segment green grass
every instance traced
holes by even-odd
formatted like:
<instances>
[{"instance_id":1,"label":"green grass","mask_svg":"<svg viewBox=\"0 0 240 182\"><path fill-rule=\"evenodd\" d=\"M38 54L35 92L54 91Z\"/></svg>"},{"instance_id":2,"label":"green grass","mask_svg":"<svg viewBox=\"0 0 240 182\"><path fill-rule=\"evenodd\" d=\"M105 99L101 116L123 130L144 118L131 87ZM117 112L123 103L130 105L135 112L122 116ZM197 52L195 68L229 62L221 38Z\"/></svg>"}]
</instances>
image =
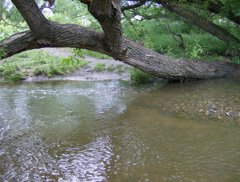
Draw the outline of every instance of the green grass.
<instances>
[{"instance_id":1,"label":"green grass","mask_svg":"<svg viewBox=\"0 0 240 182\"><path fill-rule=\"evenodd\" d=\"M40 50L31 50L33 51L28 51L11 57L11 58L6 59L4 63L0 65L0 77L5 81L12 81L14 82L24 80L26 77L31 76L37 76L42 75L46 76L51 77L55 75L63 75L71 72L75 70L83 67L87 65L89 63L78 57L75 57L61 58L54 56L52 56L45 52Z\"/></svg>"},{"instance_id":2,"label":"green grass","mask_svg":"<svg viewBox=\"0 0 240 182\"><path fill-rule=\"evenodd\" d=\"M3 77L5 81L9 81L16 82L24 79L25 78L25 74L22 72L20 70L17 66L18 65L8 64L4 64L6 65L1 65L0 68L0 76L2 76Z\"/></svg>"},{"instance_id":3,"label":"green grass","mask_svg":"<svg viewBox=\"0 0 240 182\"><path fill-rule=\"evenodd\" d=\"M125 35L147 47L156 51L163 54L176 58L184 58L203 61L207 60L216 61L222 61L227 49L232 48L222 41L211 35L198 29L183 22L175 21L169 21L167 24L165 20L153 21L155 22L148 21L144 21L134 24L134 29L126 22L123 23ZM175 40L169 31L167 27L168 24L171 29L171 31L182 35L184 41L185 49L179 47L179 42ZM238 63L239 58L232 57L231 62ZM225 56L225 59L229 59L229 58ZM178 36L174 38L179 39Z\"/></svg>"},{"instance_id":4,"label":"green grass","mask_svg":"<svg viewBox=\"0 0 240 182\"><path fill-rule=\"evenodd\" d=\"M106 65L103 63L97 63L94 68L94 71L101 72L106 70Z\"/></svg>"}]
</instances>

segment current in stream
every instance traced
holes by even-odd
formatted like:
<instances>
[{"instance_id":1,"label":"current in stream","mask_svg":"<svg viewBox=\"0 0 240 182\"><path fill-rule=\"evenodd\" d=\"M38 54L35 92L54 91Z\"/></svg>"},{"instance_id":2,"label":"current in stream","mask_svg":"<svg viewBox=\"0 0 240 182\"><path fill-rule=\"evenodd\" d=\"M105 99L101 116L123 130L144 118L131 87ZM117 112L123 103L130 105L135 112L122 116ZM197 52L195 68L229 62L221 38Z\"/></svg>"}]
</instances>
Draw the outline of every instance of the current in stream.
<instances>
[{"instance_id":1,"label":"current in stream","mask_svg":"<svg viewBox=\"0 0 240 182\"><path fill-rule=\"evenodd\" d=\"M193 108L201 108L201 103L207 102L212 99L224 99L238 109L240 105L240 81L218 80L203 82L180 84L159 84L141 87L136 87L117 81L93 82L58 82L19 84L2 84L0 88L0 181L15 181L19 182L24 181L68 181L94 182L107 181L126 181L133 182L137 181L170 182L240 182L240 126L228 124L223 120L210 119L206 116L200 117L194 114ZM180 112L183 105L189 112ZM174 112L171 108L177 108L178 114Z\"/></svg>"}]
</instances>

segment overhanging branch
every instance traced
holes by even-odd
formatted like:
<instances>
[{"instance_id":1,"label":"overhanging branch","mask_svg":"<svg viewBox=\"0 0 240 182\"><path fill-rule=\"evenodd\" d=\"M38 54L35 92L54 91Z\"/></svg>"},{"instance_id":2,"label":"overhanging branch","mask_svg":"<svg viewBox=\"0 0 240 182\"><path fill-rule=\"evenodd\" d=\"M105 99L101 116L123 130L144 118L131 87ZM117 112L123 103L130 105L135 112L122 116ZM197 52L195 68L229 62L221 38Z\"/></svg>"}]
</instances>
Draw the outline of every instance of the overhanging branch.
<instances>
[{"instance_id":1,"label":"overhanging branch","mask_svg":"<svg viewBox=\"0 0 240 182\"><path fill-rule=\"evenodd\" d=\"M59 24L55 23L53 26L55 27L54 36L47 40L52 42L54 43L50 45L44 44L40 44L33 34L29 31L22 32L15 34L4 40L0 43L0 50L4 50L4 56L1 58L5 58L24 51L34 49L46 47L70 47L87 49L97 51L109 55L110 53L105 50L104 47L103 38L104 38L103 34L90 29L85 28L75 25L67 25Z\"/></svg>"}]
</instances>

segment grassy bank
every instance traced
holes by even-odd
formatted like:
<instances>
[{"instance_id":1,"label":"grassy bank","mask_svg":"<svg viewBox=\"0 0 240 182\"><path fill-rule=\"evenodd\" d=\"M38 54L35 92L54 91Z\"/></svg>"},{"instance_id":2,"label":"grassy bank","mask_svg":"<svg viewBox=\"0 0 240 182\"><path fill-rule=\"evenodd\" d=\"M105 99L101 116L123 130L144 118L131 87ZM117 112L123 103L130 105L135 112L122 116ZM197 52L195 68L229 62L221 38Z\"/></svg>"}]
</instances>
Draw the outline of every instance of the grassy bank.
<instances>
[{"instance_id":1,"label":"grassy bank","mask_svg":"<svg viewBox=\"0 0 240 182\"><path fill-rule=\"evenodd\" d=\"M144 84L153 82L155 78L148 74L144 73L140 70L128 67L121 64L114 64L96 63L91 67L88 62L84 60L84 56L89 56L94 57L97 59L109 59L110 57L104 55L99 53L94 53L90 51L76 49L72 49L72 56L67 57L63 58L56 56L51 55L45 51L41 50L35 50L29 51L15 55L11 57L0 62L0 78L1 82L16 82L21 81L29 77L42 76L46 76L50 78L57 75L65 75L73 72L82 68L88 68L92 69L92 72L99 73L103 72L107 72L120 75L123 74L130 74L130 83L136 85Z\"/></svg>"},{"instance_id":2,"label":"grassy bank","mask_svg":"<svg viewBox=\"0 0 240 182\"><path fill-rule=\"evenodd\" d=\"M33 76L37 76L41 75L51 77L55 75L64 75L74 71L87 65L87 62L82 59L82 58L75 56L66 58L62 58L55 56L50 55L47 53L43 51L39 50L33 50L31 51L30 51L15 55L10 58L3 60L2 61L0 65L0 76L2 81L14 82L23 80L27 77Z\"/></svg>"}]
</instances>

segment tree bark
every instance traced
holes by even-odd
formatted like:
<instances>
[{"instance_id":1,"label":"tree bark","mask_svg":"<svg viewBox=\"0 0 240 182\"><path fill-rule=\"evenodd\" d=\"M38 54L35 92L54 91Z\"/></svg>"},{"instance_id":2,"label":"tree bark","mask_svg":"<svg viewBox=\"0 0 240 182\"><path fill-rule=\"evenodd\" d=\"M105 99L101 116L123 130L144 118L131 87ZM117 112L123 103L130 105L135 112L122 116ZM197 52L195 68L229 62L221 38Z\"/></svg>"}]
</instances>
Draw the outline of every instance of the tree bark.
<instances>
[{"instance_id":1,"label":"tree bark","mask_svg":"<svg viewBox=\"0 0 240 182\"><path fill-rule=\"evenodd\" d=\"M174 59L170 57L165 56L149 49L143 47L129 40L124 40L128 48L128 53L126 59L122 61L135 67L153 75L169 80L174 81L184 81L200 79L205 79L227 77L240 77L240 65L233 64L229 63L207 62L194 61L179 59Z\"/></svg>"},{"instance_id":2,"label":"tree bark","mask_svg":"<svg viewBox=\"0 0 240 182\"><path fill-rule=\"evenodd\" d=\"M93 16L100 24L104 33L104 42L107 50L111 52L112 56L116 59L120 59L125 56L125 53L126 49L123 44L123 36L121 24L121 7L120 0L105 0L97 1L99 0L94 0L90 2L92 3L88 3L88 9L89 11Z\"/></svg>"},{"instance_id":3,"label":"tree bark","mask_svg":"<svg viewBox=\"0 0 240 182\"><path fill-rule=\"evenodd\" d=\"M24 19L26 21L32 32L39 41L42 40L46 39L50 36L53 36L51 35L51 31L52 25L51 27L51 22L47 20L41 12L36 3L34 2L36 1L28 0L24 1L18 0L12 0L12 2L17 8L19 12L20 12Z\"/></svg>"},{"instance_id":4,"label":"tree bark","mask_svg":"<svg viewBox=\"0 0 240 182\"><path fill-rule=\"evenodd\" d=\"M15 34L8 38L4 40L0 43L0 50L4 51L2 58L6 58L18 53L28 50L41 48L46 47L63 47L82 48L90 50L99 52L110 55L110 52L104 50L104 35L101 33L85 28L75 25L68 24L70 25L63 24L65 25L55 23L53 24L55 31L51 33L55 35L46 40L50 42L54 42L50 45L43 44L39 43L39 42L31 31L27 31Z\"/></svg>"}]
</instances>

